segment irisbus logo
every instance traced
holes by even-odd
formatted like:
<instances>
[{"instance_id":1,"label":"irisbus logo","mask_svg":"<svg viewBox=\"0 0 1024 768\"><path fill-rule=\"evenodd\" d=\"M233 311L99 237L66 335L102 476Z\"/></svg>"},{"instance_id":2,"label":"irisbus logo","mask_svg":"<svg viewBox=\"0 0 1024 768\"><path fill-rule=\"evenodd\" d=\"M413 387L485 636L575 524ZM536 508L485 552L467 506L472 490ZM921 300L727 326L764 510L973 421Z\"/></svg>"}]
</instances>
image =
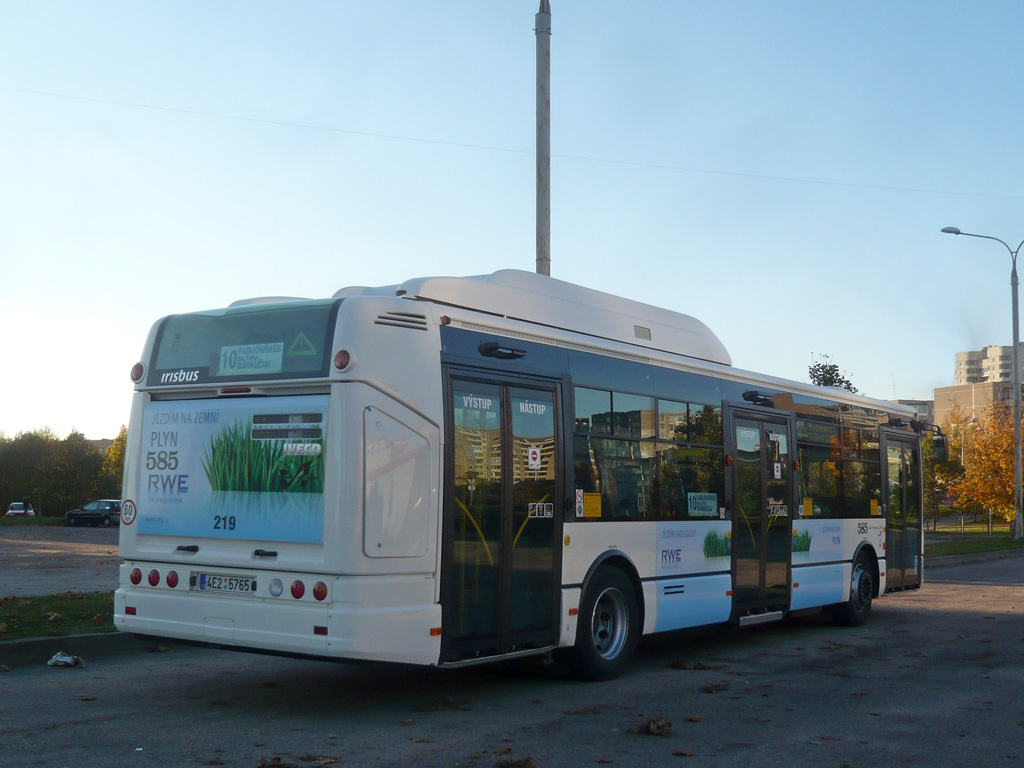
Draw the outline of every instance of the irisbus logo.
<instances>
[{"instance_id":1,"label":"irisbus logo","mask_svg":"<svg viewBox=\"0 0 1024 768\"><path fill-rule=\"evenodd\" d=\"M177 371L162 373L159 383L164 384L195 383L199 381L200 370L189 370L181 369Z\"/></svg>"}]
</instances>

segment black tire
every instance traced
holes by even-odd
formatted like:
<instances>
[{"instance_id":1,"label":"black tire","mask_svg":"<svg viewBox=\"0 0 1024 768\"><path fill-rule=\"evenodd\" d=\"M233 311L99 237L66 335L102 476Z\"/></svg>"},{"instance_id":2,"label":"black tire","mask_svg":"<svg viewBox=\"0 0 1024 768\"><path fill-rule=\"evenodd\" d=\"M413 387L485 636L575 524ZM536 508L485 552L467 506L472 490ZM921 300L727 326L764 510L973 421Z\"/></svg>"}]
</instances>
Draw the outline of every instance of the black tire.
<instances>
[{"instance_id":1,"label":"black tire","mask_svg":"<svg viewBox=\"0 0 1024 768\"><path fill-rule=\"evenodd\" d=\"M584 594L578 618L574 660L576 674L583 679L595 681L609 680L619 676L629 663L636 649L641 628L638 599L632 583L622 570L614 567L603 567L595 573Z\"/></svg>"},{"instance_id":2,"label":"black tire","mask_svg":"<svg viewBox=\"0 0 1024 768\"><path fill-rule=\"evenodd\" d=\"M874 593L874 581L873 570L869 565L866 559L862 557L854 562L851 579L849 596L847 601L836 606L835 613L836 620L840 625L853 627L863 625L869 614Z\"/></svg>"}]
</instances>

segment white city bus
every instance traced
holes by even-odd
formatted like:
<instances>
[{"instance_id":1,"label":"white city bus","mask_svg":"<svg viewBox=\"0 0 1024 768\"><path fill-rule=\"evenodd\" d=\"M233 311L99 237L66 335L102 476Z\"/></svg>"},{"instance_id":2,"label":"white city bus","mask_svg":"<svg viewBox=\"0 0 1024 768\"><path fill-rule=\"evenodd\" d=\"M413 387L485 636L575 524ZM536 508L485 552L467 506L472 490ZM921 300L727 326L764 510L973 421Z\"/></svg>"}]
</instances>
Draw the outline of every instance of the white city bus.
<instances>
[{"instance_id":1,"label":"white city bus","mask_svg":"<svg viewBox=\"0 0 1024 768\"><path fill-rule=\"evenodd\" d=\"M263 299L238 302L225 309L168 316L155 323L132 375L135 385L124 482L115 624L121 631L269 653L452 666L566 649L585 678L605 679L621 673L642 634L717 623L756 624L806 609L828 609L844 624L862 623L875 596L922 584L921 426L904 406L734 369L724 346L696 319L531 273L507 270L483 277L418 279L385 288L347 288L324 300Z\"/></svg>"}]
</instances>

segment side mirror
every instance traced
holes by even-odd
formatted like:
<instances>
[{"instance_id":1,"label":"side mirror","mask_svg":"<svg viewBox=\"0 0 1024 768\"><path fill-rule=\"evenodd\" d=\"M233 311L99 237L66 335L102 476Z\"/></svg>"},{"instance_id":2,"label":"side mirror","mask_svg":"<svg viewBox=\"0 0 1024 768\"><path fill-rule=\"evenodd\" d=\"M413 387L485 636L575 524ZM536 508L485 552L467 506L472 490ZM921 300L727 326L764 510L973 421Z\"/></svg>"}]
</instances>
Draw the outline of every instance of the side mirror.
<instances>
[{"instance_id":1,"label":"side mirror","mask_svg":"<svg viewBox=\"0 0 1024 768\"><path fill-rule=\"evenodd\" d=\"M939 463L946 463L949 459L948 442L946 434L937 434L932 436L932 445L934 460Z\"/></svg>"}]
</instances>

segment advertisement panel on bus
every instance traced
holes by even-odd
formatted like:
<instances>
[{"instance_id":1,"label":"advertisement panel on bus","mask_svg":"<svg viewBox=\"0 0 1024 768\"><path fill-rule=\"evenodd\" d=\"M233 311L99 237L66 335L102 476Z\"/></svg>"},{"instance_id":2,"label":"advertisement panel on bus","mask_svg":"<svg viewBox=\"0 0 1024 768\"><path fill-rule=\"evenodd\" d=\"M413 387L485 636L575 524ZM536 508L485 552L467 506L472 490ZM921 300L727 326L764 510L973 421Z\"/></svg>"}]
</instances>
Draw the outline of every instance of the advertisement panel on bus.
<instances>
[{"instance_id":1,"label":"advertisement panel on bus","mask_svg":"<svg viewBox=\"0 0 1024 768\"><path fill-rule=\"evenodd\" d=\"M143 415L137 522L139 534L316 543L323 542L324 453L328 403L328 396L291 396L268 399L155 401L148 404Z\"/></svg>"}]
</instances>

